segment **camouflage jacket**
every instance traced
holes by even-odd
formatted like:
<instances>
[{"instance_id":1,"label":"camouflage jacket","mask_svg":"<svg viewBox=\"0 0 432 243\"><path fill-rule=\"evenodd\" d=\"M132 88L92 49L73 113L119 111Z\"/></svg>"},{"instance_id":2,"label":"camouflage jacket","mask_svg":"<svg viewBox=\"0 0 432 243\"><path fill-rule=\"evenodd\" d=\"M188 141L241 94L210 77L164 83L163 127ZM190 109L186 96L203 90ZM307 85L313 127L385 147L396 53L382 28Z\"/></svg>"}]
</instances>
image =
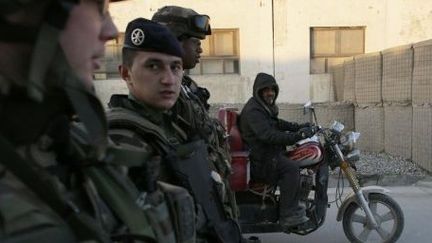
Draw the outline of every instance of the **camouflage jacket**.
<instances>
[{"instance_id":1,"label":"camouflage jacket","mask_svg":"<svg viewBox=\"0 0 432 243\"><path fill-rule=\"evenodd\" d=\"M85 130L72 121L72 116L61 98L47 96L42 103L25 100L21 95L19 99L3 96L0 103L0 113L2 117L9 117L0 121L0 147L2 155L0 159L0 242L74 242L78 241L101 242L124 241L133 235L145 242L155 242L157 238L145 213L135 201L139 198L139 192L114 162L119 154L112 153L107 150L105 158L95 158L92 148L87 143L88 136Z\"/></svg>"},{"instance_id":2,"label":"camouflage jacket","mask_svg":"<svg viewBox=\"0 0 432 243\"><path fill-rule=\"evenodd\" d=\"M208 174L205 172L199 173L198 167L193 173L195 178L201 178L199 184L203 185L210 180L217 190L210 192L218 198L210 199L218 205L225 208L225 212L221 211L223 215L219 215L228 226L224 230L231 230L238 233L238 228L235 224L231 212L231 204L228 208L222 199L226 193L224 184L220 178L215 177L207 158L207 147L201 138L197 140L193 137L187 137L185 132L173 122L171 114L164 112L153 110L146 105L136 100L132 96L118 95L113 95L109 104L110 109L107 113L110 132L109 133L112 139L121 146L134 147L137 149L145 149L163 157L160 180L186 187L194 197L196 204L196 210L197 218L196 222L197 236L197 242L217 242L217 232L213 223L215 214L209 215L208 211L204 213L209 208L199 203L198 200L206 200L202 197L196 195L201 193L193 188L198 183L191 183L190 176L178 169L176 165L183 165L196 163L202 165L208 169ZM184 151L191 151L186 148L196 142L202 142L202 150L195 150L187 156L179 156ZM139 178L133 175L136 172L130 171L130 176L135 177L134 181L140 184ZM203 157L193 157L205 150ZM176 157L170 157L173 153Z\"/></svg>"},{"instance_id":3,"label":"camouflage jacket","mask_svg":"<svg viewBox=\"0 0 432 243\"><path fill-rule=\"evenodd\" d=\"M171 184L171 188L179 184L166 160L167 151L175 151L174 146L178 145L186 140L185 134L180 129L176 129L172 123L170 116L160 111L154 110L130 96L122 95L113 95L110 100L107 114L109 129L109 136L118 146L138 151L144 151L149 154L152 158L157 158L161 162L148 167L138 166L129 167L128 174L140 191L148 191L152 187L149 183L147 176L143 176L144 174L149 175L156 180ZM175 196L182 194L180 201L172 202L174 197L169 204L171 215L175 219L173 223L176 233L178 242L194 242L195 238L195 211L193 199L190 195L184 188L177 186ZM202 212L198 217L200 226L202 223ZM166 198L173 194L165 190Z\"/></svg>"}]
</instances>

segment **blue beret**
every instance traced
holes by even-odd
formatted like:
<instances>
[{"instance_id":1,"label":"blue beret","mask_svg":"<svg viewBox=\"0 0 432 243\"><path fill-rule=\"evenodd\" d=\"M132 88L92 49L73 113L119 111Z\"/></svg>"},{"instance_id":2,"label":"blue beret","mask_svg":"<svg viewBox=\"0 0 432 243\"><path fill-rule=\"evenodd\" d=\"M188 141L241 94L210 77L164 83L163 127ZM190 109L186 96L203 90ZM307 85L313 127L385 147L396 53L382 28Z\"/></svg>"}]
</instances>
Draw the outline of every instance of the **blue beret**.
<instances>
[{"instance_id":1,"label":"blue beret","mask_svg":"<svg viewBox=\"0 0 432 243\"><path fill-rule=\"evenodd\" d=\"M142 18L137 18L128 23L125 34L124 44L124 48L132 49L139 51L147 51L163 53L170 55L176 56L182 58L183 54L183 50L178 41L170 31L167 27L150 20Z\"/></svg>"}]
</instances>

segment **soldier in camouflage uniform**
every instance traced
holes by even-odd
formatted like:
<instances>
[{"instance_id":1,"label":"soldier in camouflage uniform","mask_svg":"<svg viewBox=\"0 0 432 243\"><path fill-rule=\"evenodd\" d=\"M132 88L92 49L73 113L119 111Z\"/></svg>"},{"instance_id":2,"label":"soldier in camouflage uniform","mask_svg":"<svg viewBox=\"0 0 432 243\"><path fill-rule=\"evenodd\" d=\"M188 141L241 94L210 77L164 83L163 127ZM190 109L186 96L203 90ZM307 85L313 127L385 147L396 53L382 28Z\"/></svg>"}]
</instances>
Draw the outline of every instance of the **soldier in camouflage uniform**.
<instances>
[{"instance_id":1,"label":"soldier in camouflage uniform","mask_svg":"<svg viewBox=\"0 0 432 243\"><path fill-rule=\"evenodd\" d=\"M0 242L74 242L78 241L95 242L130 242L136 240L140 242L176 242L164 197L155 189L144 194L139 192L131 181L118 170L118 162L143 166L150 160L148 153L119 149L108 143L106 120L102 106L93 93L92 73L100 64L105 42L116 37L117 31L108 13L108 0L45 0L41 1L23 0L0 0L0 93L0 198ZM142 177L149 181L158 171L146 169L151 172ZM151 181L147 183L154 186L157 182ZM173 202L180 201L174 196ZM151 166L158 164L152 161Z\"/></svg>"},{"instance_id":2,"label":"soldier in camouflage uniform","mask_svg":"<svg viewBox=\"0 0 432 243\"><path fill-rule=\"evenodd\" d=\"M197 217L196 221L197 235L197 242L239 242L241 237L238 225L225 214L222 201L216 188L221 182L216 173L209 166L207 151L207 147L203 141L190 136L172 121L172 115L170 111L179 96L183 71L183 51L179 43L166 27L149 20L139 18L130 22L126 29L124 46L122 52L122 64L119 69L122 78L126 83L129 90L129 95L112 95L109 104L110 109L107 113L110 132L110 136L119 146L148 151L162 157L160 180L182 186L188 189L193 196L197 206ZM139 175L142 169L138 167L129 171L129 175L139 187L145 183ZM179 220L179 226L186 224L184 220Z\"/></svg>"},{"instance_id":3,"label":"soldier in camouflage uniform","mask_svg":"<svg viewBox=\"0 0 432 243\"><path fill-rule=\"evenodd\" d=\"M225 136L225 132L223 127L217 119L211 117L208 112L210 106L208 102L210 94L206 88L201 87L193 80L189 76L184 75L182 81L182 88L180 96L176 104L172 110L177 124L187 132L189 137L197 137L204 140L207 144L209 160L213 170L217 172L222 180L222 188L221 192L224 202L226 212L235 220L238 216L238 212L235 200L235 195L230 189L228 177L231 173L229 148ZM185 53L183 57L183 69L193 69L199 61L200 55L202 53L201 42L206 36L211 34L211 30L208 16L199 14L191 9L175 6L165 6L157 11L151 19L168 27L174 34L180 42Z\"/></svg>"}]
</instances>

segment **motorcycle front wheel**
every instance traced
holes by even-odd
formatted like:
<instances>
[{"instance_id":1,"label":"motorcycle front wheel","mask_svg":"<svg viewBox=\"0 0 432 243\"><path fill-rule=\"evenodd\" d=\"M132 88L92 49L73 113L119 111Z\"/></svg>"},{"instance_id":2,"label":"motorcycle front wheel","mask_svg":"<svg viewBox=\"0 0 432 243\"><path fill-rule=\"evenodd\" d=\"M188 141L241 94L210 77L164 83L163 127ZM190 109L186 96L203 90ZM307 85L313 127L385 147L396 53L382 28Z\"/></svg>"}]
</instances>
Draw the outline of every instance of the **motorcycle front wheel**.
<instances>
[{"instance_id":1,"label":"motorcycle front wheel","mask_svg":"<svg viewBox=\"0 0 432 243\"><path fill-rule=\"evenodd\" d=\"M343 216L343 225L344 233L351 242L383 242L388 243L397 241L401 234L404 226L404 218L402 210L395 200L386 194L374 193L369 194L368 203L378 225L377 229L373 229L368 222L365 212L358 204L354 203L348 206Z\"/></svg>"}]
</instances>

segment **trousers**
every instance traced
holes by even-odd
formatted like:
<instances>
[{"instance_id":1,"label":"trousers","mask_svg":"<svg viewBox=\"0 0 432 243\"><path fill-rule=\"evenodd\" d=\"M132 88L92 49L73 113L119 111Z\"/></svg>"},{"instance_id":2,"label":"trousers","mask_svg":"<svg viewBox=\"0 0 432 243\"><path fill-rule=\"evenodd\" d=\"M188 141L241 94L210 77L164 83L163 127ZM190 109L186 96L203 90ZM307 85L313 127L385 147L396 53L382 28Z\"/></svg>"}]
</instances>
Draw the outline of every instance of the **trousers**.
<instances>
[{"instance_id":1,"label":"trousers","mask_svg":"<svg viewBox=\"0 0 432 243\"><path fill-rule=\"evenodd\" d=\"M290 160L285 156L281 154L275 157L276 167L276 176L277 184L280 189L280 195L279 214L280 218L282 218L299 215L304 213L304 209L299 205L300 185L300 170L298 162Z\"/></svg>"}]
</instances>

